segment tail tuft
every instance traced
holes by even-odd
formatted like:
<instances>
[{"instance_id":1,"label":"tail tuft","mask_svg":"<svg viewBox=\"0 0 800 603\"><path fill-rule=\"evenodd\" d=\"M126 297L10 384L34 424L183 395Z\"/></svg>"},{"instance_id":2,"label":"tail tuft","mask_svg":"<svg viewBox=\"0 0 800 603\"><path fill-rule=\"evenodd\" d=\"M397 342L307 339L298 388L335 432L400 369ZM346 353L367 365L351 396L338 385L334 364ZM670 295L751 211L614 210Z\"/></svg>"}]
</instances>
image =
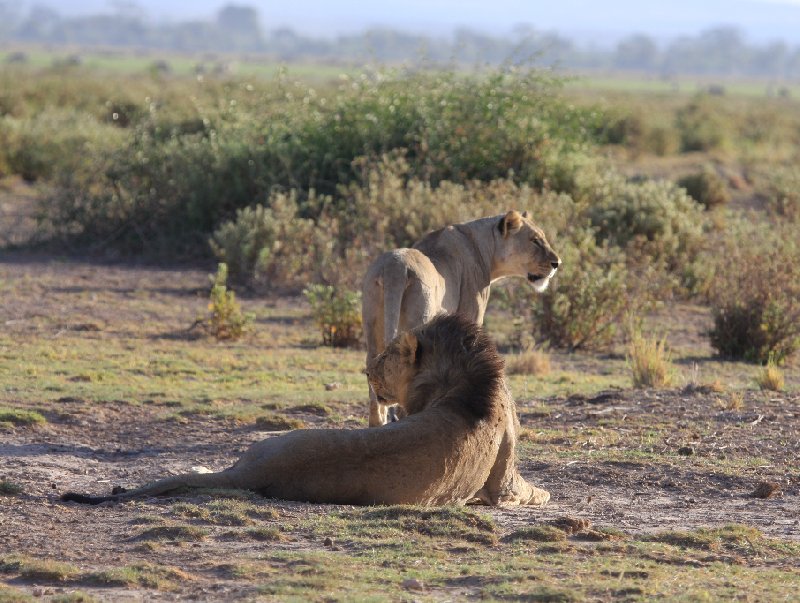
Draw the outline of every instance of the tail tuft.
<instances>
[{"instance_id":1,"label":"tail tuft","mask_svg":"<svg viewBox=\"0 0 800 603\"><path fill-rule=\"evenodd\" d=\"M105 502L118 500L118 496L114 495L110 496L93 496L81 494L73 492L67 492L60 497L63 502L76 502L82 504L96 505Z\"/></svg>"}]
</instances>

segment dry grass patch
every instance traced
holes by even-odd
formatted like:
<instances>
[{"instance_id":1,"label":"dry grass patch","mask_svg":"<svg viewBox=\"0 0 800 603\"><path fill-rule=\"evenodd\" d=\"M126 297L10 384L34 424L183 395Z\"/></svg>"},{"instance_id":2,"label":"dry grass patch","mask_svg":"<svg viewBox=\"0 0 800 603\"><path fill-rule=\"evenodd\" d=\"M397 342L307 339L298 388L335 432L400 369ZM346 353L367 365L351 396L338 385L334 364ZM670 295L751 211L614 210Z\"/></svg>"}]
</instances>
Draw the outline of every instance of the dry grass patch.
<instances>
[{"instance_id":1,"label":"dry grass patch","mask_svg":"<svg viewBox=\"0 0 800 603\"><path fill-rule=\"evenodd\" d=\"M696 549L718 553L738 555L745 557L758 557L763 559L790 558L795 565L800 556L800 544L779 539L766 537L758 528L739 524L731 524L718 528L702 528L692 531L668 531L646 537L642 540L663 543L682 548Z\"/></svg>"},{"instance_id":2,"label":"dry grass patch","mask_svg":"<svg viewBox=\"0 0 800 603\"><path fill-rule=\"evenodd\" d=\"M149 528L133 538L136 540L160 540L183 541L199 541L205 539L209 533L205 530L196 526L174 525L163 525Z\"/></svg>"},{"instance_id":3,"label":"dry grass patch","mask_svg":"<svg viewBox=\"0 0 800 603\"><path fill-rule=\"evenodd\" d=\"M511 356L507 359L506 366L507 370L510 374L523 375L544 376L550 374L552 368L549 354L543 351L534 349L529 349Z\"/></svg>"},{"instance_id":4,"label":"dry grass patch","mask_svg":"<svg viewBox=\"0 0 800 603\"><path fill-rule=\"evenodd\" d=\"M269 413L256 418L255 425L258 429L269 431L281 431L295 429L300 429L305 427L305 422L299 419L287 417L274 413Z\"/></svg>"},{"instance_id":5,"label":"dry grass patch","mask_svg":"<svg viewBox=\"0 0 800 603\"><path fill-rule=\"evenodd\" d=\"M286 538L282 532L278 528L272 527L253 527L255 528L250 528L244 531L244 535L253 540L264 542L278 542L286 540Z\"/></svg>"},{"instance_id":6,"label":"dry grass patch","mask_svg":"<svg viewBox=\"0 0 800 603\"><path fill-rule=\"evenodd\" d=\"M0 584L0 603L29 603L37 600L22 591L2 584Z\"/></svg>"},{"instance_id":7,"label":"dry grass patch","mask_svg":"<svg viewBox=\"0 0 800 603\"><path fill-rule=\"evenodd\" d=\"M785 381L783 372L771 356L767 363L758 372L756 376L756 382L762 390L775 391L782 391L785 385Z\"/></svg>"},{"instance_id":8,"label":"dry grass patch","mask_svg":"<svg viewBox=\"0 0 800 603\"><path fill-rule=\"evenodd\" d=\"M514 531L506 536L504 540L509 541L520 541L547 542L556 542L565 541L567 537L567 533L562 528L551 525L541 525L539 526L531 526L522 528Z\"/></svg>"},{"instance_id":9,"label":"dry grass patch","mask_svg":"<svg viewBox=\"0 0 800 603\"><path fill-rule=\"evenodd\" d=\"M628 351L628 361L631 369L634 388L665 388L671 384L674 372L671 362L670 354L666 348L666 339L650 339L643 336L639 330L633 330Z\"/></svg>"}]
</instances>

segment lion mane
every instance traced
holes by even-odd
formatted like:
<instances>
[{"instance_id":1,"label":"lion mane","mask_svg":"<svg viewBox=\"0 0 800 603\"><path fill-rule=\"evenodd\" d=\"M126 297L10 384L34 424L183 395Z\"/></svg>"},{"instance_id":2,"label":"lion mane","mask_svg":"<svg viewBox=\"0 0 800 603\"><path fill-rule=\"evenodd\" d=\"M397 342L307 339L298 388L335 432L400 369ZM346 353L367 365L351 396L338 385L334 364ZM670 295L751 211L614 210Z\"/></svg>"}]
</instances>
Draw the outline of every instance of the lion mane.
<instances>
[{"instance_id":1,"label":"lion mane","mask_svg":"<svg viewBox=\"0 0 800 603\"><path fill-rule=\"evenodd\" d=\"M366 368L369 379L381 396L401 405L409 415L404 420L380 427L357 429L315 429L297 430L254 443L233 466L216 473L174 475L139 488L107 496L92 496L68 492L61 500L93 504L172 494L195 488L230 488L250 490L267 497L308 502L365 505L377 504L460 505L471 501L489 504L545 504L550 494L529 485L517 472L515 458L517 422L515 407L504 380L503 362L490 338L477 325L458 315L442 316L398 337Z\"/></svg>"}]
</instances>

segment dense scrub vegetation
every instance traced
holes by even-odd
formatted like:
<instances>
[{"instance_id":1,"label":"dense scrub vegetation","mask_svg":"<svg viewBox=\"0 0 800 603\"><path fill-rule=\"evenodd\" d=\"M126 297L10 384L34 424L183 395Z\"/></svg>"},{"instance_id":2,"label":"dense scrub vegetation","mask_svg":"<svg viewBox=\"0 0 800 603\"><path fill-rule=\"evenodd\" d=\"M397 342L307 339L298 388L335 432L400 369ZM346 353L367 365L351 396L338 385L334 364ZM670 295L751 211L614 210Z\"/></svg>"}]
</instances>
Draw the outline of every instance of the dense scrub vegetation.
<instances>
[{"instance_id":1,"label":"dense scrub vegetation","mask_svg":"<svg viewBox=\"0 0 800 603\"><path fill-rule=\"evenodd\" d=\"M695 296L711 301L716 321L712 342L721 354L763 361L771 355L779 361L798 348L796 275L780 267L800 265L796 236L798 214L796 149L800 141L800 107L788 99L750 101L711 95L652 97L646 112L630 97L600 99L565 95L558 80L533 70L504 70L472 75L449 73L367 73L315 88L282 76L274 81L234 79L99 76L75 67L35 71L8 66L0 70L0 175L18 175L42 187L41 236L84 250L163 257L217 257L227 264L232 281L260 290L299 291L311 283L353 291L370 260L384 248L409 245L437 226L512 209L530 209L566 262L548 292L533 301L529 288L509 288L497 301L533 319L535 340L572 349L603 347L613 340L625 318L668 296ZM703 152L700 170L677 177L624 177L605 152L631 158ZM761 209L743 219L741 209L730 209L732 190L749 190ZM714 161L733 156L745 167L744 175L729 175ZM741 221L753 229L742 246Z\"/></svg>"}]
</instances>

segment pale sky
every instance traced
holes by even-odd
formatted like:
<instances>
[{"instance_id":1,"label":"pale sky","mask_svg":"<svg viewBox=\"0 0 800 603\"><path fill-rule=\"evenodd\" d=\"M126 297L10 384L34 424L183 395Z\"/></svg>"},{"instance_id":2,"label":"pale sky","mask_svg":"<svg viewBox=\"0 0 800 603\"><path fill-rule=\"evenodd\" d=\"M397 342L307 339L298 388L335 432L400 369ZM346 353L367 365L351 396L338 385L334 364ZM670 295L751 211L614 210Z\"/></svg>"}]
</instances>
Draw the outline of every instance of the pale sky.
<instances>
[{"instance_id":1,"label":"pale sky","mask_svg":"<svg viewBox=\"0 0 800 603\"><path fill-rule=\"evenodd\" d=\"M633 32L642 32L662 38L694 33L719 24L738 26L752 41L763 42L779 38L800 45L800 0L601 0L393 0L295 0L288 2L281 0L133 0L149 17L174 21L210 17L225 3L255 6L259 10L265 30L286 26L303 33L321 36L358 32L372 26L383 26L430 35L448 35L455 27L464 26L496 35L509 33L516 24L528 24L539 30L556 31L603 43ZM114 4L112 0L26 0L23 4L30 6L35 3L48 4L64 14L86 13L107 10Z\"/></svg>"}]
</instances>

